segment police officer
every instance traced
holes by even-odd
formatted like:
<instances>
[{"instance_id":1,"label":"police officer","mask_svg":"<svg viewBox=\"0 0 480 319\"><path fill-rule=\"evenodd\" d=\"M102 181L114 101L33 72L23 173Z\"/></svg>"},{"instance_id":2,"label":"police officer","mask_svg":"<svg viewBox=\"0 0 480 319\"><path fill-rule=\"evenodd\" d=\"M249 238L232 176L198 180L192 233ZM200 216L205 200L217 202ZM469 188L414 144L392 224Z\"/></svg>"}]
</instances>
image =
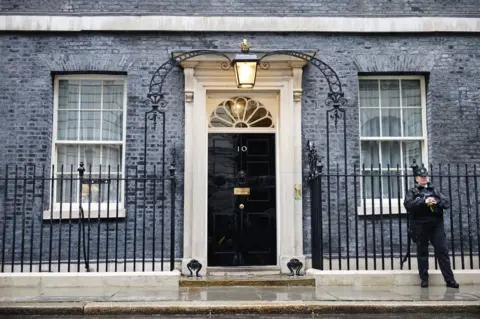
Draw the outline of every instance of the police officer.
<instances>
[{"instance_id":1,"label":"police officer","mask_svg":"<svg viewBox=\"0 0 480 319\"><path fill-rule=\"evenodd\" d=\"M419 274L421 281L421 287L428 287L428 245L430 240L434 248L434 252L438 262L447 287L454 288L459 288L459 284L455 280L451 267L448 253L446 236L444 231L443 210L449 208L450 204L444 195L437 189L430 184L428 178L428 171L423 167L420 169L414 169L416 183L414 187L408 190L405 198L404 205L407 210L412 216L412 234L417 245L417 257Z\"/></svg>"}]
</instances>

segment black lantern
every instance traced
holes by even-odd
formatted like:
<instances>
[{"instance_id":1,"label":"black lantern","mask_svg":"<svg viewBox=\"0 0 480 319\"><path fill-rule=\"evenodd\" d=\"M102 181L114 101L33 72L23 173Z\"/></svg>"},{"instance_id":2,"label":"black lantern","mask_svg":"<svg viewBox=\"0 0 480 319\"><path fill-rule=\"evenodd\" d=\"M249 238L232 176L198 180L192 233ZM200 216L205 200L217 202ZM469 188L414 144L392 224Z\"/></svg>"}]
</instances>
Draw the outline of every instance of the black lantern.
<instances>
[{"instance_id":1,"label":"black lantern","mask_svg":"<svg viewBox=\"0 0 480 319\"><path fill-rule=\"evenodd\" d=\"M238 88L246 88L251 89L255 86L257 68L259 60L256 54L249 53L249 47L247 41L244 39L241 45L241 49L242 53L236 55L232 62L233 67L235 75L236 82Z\"/></svg>"}]
</instances>

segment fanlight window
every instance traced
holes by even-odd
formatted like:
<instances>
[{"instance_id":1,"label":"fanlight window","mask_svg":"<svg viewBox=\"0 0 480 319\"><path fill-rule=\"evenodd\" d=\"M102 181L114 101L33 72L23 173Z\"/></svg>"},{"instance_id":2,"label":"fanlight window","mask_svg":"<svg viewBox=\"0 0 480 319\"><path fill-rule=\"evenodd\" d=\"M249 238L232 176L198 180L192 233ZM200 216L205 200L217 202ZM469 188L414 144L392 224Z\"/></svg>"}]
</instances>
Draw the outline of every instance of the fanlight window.
<instances>
[{"instance_id":1,"label":"fanlight window","mask_svg":"<svg viewBox=\"0 0 480 319\"><path fill-rule=\"evenodd\" d=\"M218 128L247 128L252 127L273 128L274 126L272 115L264 106L264 105L257 101L246 97L236 97L224 101L211 113L209 127Z\"/></svg>"}]
</instances>

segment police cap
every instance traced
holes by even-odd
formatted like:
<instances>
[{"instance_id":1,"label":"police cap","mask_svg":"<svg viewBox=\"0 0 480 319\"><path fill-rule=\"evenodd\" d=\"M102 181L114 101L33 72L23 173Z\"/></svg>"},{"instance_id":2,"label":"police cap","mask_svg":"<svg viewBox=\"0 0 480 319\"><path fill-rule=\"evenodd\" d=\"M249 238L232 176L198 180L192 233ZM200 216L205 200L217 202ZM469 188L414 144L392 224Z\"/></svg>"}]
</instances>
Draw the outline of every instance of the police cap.
<instances>
[{"instance_id":1,"label":"police cap","mask_svg":"<svg viewBox=\"0 0 480 319\"><path fill-rule=\"evenodd\" d=\"M423 167L421 168L417 170L416 169L414 175L417 176L421 176L423 177L428 176L428 170Z\"/></svg>"}]
</instances>

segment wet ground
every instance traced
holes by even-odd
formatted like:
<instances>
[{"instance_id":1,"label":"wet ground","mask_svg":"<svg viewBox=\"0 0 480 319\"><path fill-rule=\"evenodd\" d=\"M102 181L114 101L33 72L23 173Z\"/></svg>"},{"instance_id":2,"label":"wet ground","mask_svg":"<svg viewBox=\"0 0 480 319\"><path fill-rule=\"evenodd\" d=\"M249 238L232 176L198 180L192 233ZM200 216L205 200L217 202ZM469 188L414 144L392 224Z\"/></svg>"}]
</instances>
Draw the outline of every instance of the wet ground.
<instances>
[{"instance_id":1,"label":"wet ground","mask_svg":"<svg viewBox=\"0 0 480 319\"><path fill-rule=\"evenodd\" d=\"M469 318L480 318L480 285L465 286L455 289L438 286L423 288L416 286L393 286L357 287L353 286L331 287L216 287L192 288L98 288L0 288L0 309L7 305L24 305L31 310L27 312L19 312L1 311L0 318L24 319L59 319L63 318L94 319L116 318L121 319L171 318L184 319L265 319L350 318L403 318L447 318L452 319ZM258 315L238 314L210 315L204 309L213 305L220 308L224 306L237 308L247 305ZM93 304L122 309L109 315L59 315L63 313L78 313ZM42 316L34 315L36 307L69 307L68 304L73 304L71 309ZM172 313L163 311L150 312L147 307L176 307L177 311L173 313L184 313L189 315L148 315L148 313ZM321 308L328 304L333 305L344 304L347 308L360 304L357 313L344 314L344 310ZM254 309L275 306L279 309L278 313L292 313L288 315L267 315ZM377 312L376 307L381 308L392 304L403 304L399 307L380 311L384 313L369 314L364 312ZM308 311L284 311L284 306L290 307L301 306ZM132 307L145 307L140 311L131 311ZM303 315L294 313L309 313L308 309L316 309L311 314ZM197 313L197 308L203 310L203 315L191 315ZM6 315L10 313L29 313L29 315ZM469 308L468 313L460 311L465 311L464 304ZM416 311L435 311L432 313L422 313ZM420 308L411 307L420 304ZM443 304L448 307L436 307ZM328 309L322 313L319 309ZM90 312L102 314L102 311ZM223 311L223 313L232 313L232 311ZM126 311L133 314L121 314ZM269 310L263 313L274 313ZM147 313L141 315L132 313Z\"/></svg>"},{"instance_id":2,"label":"wet ground","mask_svg":"<svg viewBox=\"0 0 480 319\"><path fill-rule=\"evenodd\" d=\"M469 286L462 286L458 289L453 289L442 286L422 288L418 286L351 287L353 286L335 287L220 287L166 289L161 287L157 288L47 288L43 289L33 288L0 288L0 302L66 302L89 301L130 302L145 301L314 301L446 301L480 301L480 286L476 285Z\"/></svg>"}]
</instances>

